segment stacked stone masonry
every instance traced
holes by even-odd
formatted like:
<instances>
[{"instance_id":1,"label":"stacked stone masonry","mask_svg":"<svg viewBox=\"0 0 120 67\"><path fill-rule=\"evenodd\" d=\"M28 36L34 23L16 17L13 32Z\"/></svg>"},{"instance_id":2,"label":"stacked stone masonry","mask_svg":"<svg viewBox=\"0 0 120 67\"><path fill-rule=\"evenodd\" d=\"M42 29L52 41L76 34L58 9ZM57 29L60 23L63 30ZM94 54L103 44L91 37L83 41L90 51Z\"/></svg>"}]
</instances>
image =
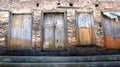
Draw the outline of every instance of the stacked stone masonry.
<instances>
[{"instance_id":1,"label":"stacked stone masonry","mask_svg":"<svg viewBox=\"0 0 120 67\"><path fill-rule=\"evenodd\" d=\"M95 40L95 44L99 46L104 46L103 33L103 27L101 25L101 19L102 17L101 12L104 11L120 11L120 1L115 0L113 1L108 0L108 1L102 0L104 1L100 0L1 0L0 3L0 9L3 10L8 10L12 12L24 12L22 13L27 12L34 12L33 18L34 18L33 24L32 37L32 44L34 48L34 46L41 47L41 15L42 11L50 10L51 11L66 11L67 13L67 22L68 26L67 27L68 31L67 29L68 41L68 45L75 45L77 44L76 37L76 31L75 20L76 22L75 17L75 11L79 10L81 11L85 11L89 10L93 11L94 19L94 26ZM8 25L9 21L8 19L9 17L6 19L7 21L0 21L0 45L4 45L4 46L8 43L6 43L8 39L8 32L7 34L8 30ZM71 4L73 5L70 5Z\"/></svg>"}]
</instances>

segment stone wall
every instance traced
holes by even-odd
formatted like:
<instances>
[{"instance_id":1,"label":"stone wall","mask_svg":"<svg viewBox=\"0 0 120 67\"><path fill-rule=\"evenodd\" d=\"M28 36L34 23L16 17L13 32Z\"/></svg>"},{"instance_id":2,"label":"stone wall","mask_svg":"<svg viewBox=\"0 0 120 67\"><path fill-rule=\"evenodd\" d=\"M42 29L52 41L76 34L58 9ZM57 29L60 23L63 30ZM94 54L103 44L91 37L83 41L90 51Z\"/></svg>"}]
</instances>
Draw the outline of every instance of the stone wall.
<instances>
[{"instance_id":1,"label":"stone wall","mask_svg":"<svg viewBox=\"0 0 120 67\"><path fill-rule=\"evenodd\" d=\"M33 48L34 46L41 47L41 32L40 34L41 30L41 11L49 10L60 11L62 10L67 11L67 22L68 26L67 27L68 31L67 36L68 34L68 45L73 45L77 44L76 38L75 34L76 36L75 29L76 31L75 20L75 12L76 10L80 10L84 11L91 10L93 11L94 19L94 27L95 37L95 41L96 45L100 46L104 46L103 33L103 27L101 25L101 16L102 18L101 13L103 11L120 11L120 2L118 1L107 1L97 0L99 1L93 0L26 0L28 1L22 0L2 0L0 3L0 9L4 10L8 10L14 12L30 12L28 11L34 12L34 16L33 29L32 34L33 32L32 40ZM2 31L2 36L0 32L0 35L1 39L4 39L5 40L6 35L7 37L8 24L9 23L5 24L4 23L0 25L0 31L1 33Z\"/></svg>"}]
</instances>

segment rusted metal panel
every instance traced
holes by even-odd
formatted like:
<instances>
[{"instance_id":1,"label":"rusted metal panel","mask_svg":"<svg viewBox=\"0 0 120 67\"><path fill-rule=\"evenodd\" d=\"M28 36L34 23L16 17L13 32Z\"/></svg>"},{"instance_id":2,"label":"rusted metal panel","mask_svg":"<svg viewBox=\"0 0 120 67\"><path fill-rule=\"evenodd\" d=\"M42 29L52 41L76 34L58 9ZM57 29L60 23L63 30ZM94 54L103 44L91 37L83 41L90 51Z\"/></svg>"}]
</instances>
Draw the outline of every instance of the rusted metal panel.
<instances>
[{"instance_id":1,"label":"rusted metal panel","mask_svg":"<svg viewBox=\"0 0 120 67\"><path fill-rule=\"evenodd\" d=\"M93 33L92 29L93 23L93 18L91 17L93 17L91 13L78 13L77 18L77 22L78 36L77 35L79 44L84 45L88 45L93 44Z\"/></svg>"},{"instance_id":2,"label":"rusted metal panel","mask_svg":"<svg viewBox=\"0 0 120 67\"><path fill-rule=\"evenodd\" d=\"M9 45L10 49L30 49L31 47L31 36L32 32L31 34L32 28L32 15L17 14L12 14L12 16L11 21L12 19L11 24L11 29L10 27L11 32L10 35L11 33L10 40L10 44L9 42L10 47Z\"/></svg>"},{"instance_id":3,"label":"rusted metal panel","mask_svg":"<svg viewBox=\"0 0 120 67\"><path fill-rule=\"evenodd\" d=\"M65 28L64 30L65 27L64 22L65 24L64 17L64 13L45 13L44 16L44 21L43 19L44 25L44 41L43 48L49 50L58 50L59 48L62 49L63 49L63 48L65 45Z\"/></svg>"}]
</instances>

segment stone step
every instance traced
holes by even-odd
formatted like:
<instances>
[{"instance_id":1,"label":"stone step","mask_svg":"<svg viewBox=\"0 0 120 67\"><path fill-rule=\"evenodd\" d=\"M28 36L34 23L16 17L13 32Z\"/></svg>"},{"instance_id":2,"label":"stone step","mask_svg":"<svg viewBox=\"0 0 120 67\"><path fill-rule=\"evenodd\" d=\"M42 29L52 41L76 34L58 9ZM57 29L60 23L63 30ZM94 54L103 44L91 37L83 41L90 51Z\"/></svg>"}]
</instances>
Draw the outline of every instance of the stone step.
<instances>
[{"instance_id":1,"label":"stone step","mask_svg":"<svg viewBox=\"0 0 120 67\"><path fill-rule=\"evenodd\" d=\"M73 47L68 47L67 50L61 51L44 51L40 49L36 48L38 49L26 50L9 50L2 52L1 50L0 55L7 56L82 56L97 55L116 55L120 54L120 50L106 50L105 48L92 46L90 47L91 46L87 47L83 47L77 46L78 47L72 46Z\"/></svg>"},{"instance_id":2,"label":"stone step","mask_svg":"<svg viewBox=\"0 0 120 67\"><path fill-rule=\"evenodd\" d=\"M11 62L13 63L3 62L0 63L0 67L119 67L120 65L120 61L109 61L107 62L56 62L52 63L54 62L50 63L50 62L43 63L37 62L39 63L30 62L32 63L28 62L30 63L23 63L25 62L21 63L17 63L13 62L15 63Z\"/></svg>"},{"instance_id":3,"label":"stone step","mask_svg":"<svg viewBox=\"0 0 120 67\"><path fill-rule=\"evenodd\" d=\"M39 62L40 63L53 62L51 63L60 62L100 62L105 61L103 62L116 61L120 61L120 55L98 55L96 56L0 56L0 62L12 62L10 63L19 62L26 62L24 63L28 62L27 63L31 62L38 63Z\"/></svg>"}]
</instances>

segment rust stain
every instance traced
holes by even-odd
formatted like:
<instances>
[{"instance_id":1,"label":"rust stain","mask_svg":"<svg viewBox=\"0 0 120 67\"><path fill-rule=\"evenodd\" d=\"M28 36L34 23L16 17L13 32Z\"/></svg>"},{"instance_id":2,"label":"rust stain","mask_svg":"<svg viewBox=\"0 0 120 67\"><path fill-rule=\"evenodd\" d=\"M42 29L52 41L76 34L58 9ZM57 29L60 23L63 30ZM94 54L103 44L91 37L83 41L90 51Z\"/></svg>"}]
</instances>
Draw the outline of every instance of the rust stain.
<instances>
[{"instance_id":1,"label":"rust stain","mask_svg":"<svg viewBox=\"0 0 120 67\"><path fill-rule=\"evenodd\" d=\"M120 49L120 38L116 38L115 41L116 39L116 48L119 49Z\"/></svg>"},{"instance_id":2,"label":"rust stain","mask_svg":"<svg viewBox=\"0 0 120 67\"><path fill-rule=\"evenodd\" d=\"M105 42L103 43L105 43L105 47L108 49L116 49L115 39L111 36L105 36L104 38Z\"/></svg>"}]
</instances>

